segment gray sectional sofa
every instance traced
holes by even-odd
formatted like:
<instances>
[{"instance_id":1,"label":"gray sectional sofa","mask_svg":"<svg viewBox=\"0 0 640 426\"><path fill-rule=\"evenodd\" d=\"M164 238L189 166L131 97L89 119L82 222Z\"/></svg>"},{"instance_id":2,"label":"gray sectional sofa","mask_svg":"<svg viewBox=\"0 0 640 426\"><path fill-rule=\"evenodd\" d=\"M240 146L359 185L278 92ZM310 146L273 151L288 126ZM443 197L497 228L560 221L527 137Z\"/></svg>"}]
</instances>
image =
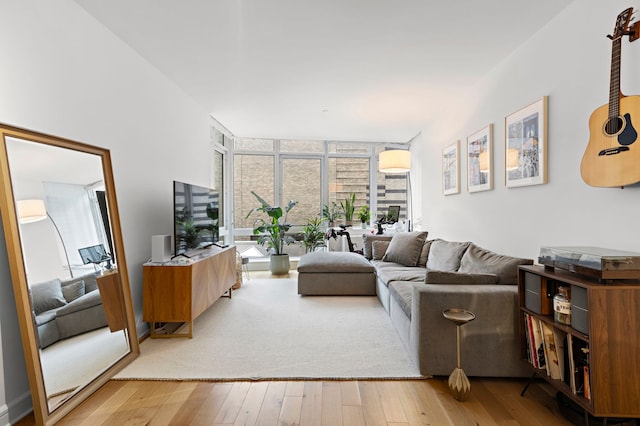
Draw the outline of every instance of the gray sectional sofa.
<instances>
[{"instance_id":1,"label":"gray sectional sofa","mask_svg":"<svg viewBox=\"0 0 640 426\"><path fill-rule=\"evenodd\" d=\"M457 365L456 332L455 325L444 318L442 312L450 308L467 309L475 314L475 320L461 327L462 343L462 367L468 376L501 377L526 377L529 373L521 359L518 326L517 266L524 264L533 264L533 260L500 255L468 242L453 242L440 239L427 240L427 232L406 232L393 235L363 235L363 257L354 253L337 252L308 254L302 257L298 265L298 293L305 295L377 295L420 373L426 376L449 375Z\"/></svg>"},{"instance_id":2,"label":"gray sectional sofa","mask_svg":"<svg viewBox=\"0 0 640 426\"><path fill-rule=\"evenodd\" d=\"M518 327L517 265L532 264L533 260L500 255L468 242L453 242L440 239L426 240L427 232L412 232L386 236L363 235L363 253L376 269L376 293L405 345L413 361L423 375L449 375L457 365L455 325L443 317L442 311L449 308L459 308L471 311L477 316L475 320L461 327L462 343L462 367L468 376L502 377L524 377L530 374L521 360Z\"/></svg>"},{"instance_id":3,"label":"gray sectional sofa","mask_svg":"<svg viewBox=\"0 0 640 426\"><path fill-rule=\"evenodd\" d=\"M39 345L42 350L58 341L96 329L107 326L107 321L97 284L96 274L89 274L62 281L57 278L44 282L34 284L30 286L31 303L38 336Z\"/></svg>"}]
</instances>

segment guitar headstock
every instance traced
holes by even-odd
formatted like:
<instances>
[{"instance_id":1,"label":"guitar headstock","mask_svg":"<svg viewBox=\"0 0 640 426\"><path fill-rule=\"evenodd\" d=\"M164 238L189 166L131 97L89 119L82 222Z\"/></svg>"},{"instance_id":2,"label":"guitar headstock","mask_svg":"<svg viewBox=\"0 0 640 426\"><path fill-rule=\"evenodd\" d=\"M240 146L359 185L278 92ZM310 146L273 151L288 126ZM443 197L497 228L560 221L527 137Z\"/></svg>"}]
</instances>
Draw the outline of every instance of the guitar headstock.
<instances>
[{"instance_id":1,"label":"guitar headstock","mask_svg":"<svg viewBox=\"0 0 640 426\"><path fill-rule=\"evenodd\" d=\"M632 6L622 12L617 16L614 30L613 35L608 36L611 40L619 39L625 35L629 35L629 24L632 18L633 10Z\"/></svg>"}]
</instances>

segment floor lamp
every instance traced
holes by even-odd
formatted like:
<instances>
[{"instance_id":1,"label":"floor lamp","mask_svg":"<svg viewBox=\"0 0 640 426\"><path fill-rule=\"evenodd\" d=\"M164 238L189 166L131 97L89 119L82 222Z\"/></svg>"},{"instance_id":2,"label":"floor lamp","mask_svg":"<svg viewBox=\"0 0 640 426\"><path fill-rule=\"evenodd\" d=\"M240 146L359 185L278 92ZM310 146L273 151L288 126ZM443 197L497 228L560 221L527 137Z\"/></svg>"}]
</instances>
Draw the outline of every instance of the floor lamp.
<instances>
[{"instance_id":1,"label":"floor lamp","mask_svg":"<svg viewBox=\"0 0 640 426\"><path fill-rule=\"evenodd\" d=\"M48 217L53 225L60 239L62 245L70 276L73 277L73 273L71 267L66 247L59 229L52 217L47 213L45 206L44 201L40 199L27 199L25 200L18 200L17 205L18 217L20 224L25 224L37 222L45 219Z\"/></svg>"},{"instance_id":2,"label":"floor lamp","mask_svg":"<svg viewBox=\"0 0 640 426\"><path fill-rule=\"evenodd\" d=\"M409 214L407 231L411 231L413 226L412 222L413 218L411 184L410 172L411 168L411 152L407 150L389 150L379 153L379 171L386 174L407 174L408 192L408 197L407 197L409 208L408 210Z\"/></svg>"}]
</instances>

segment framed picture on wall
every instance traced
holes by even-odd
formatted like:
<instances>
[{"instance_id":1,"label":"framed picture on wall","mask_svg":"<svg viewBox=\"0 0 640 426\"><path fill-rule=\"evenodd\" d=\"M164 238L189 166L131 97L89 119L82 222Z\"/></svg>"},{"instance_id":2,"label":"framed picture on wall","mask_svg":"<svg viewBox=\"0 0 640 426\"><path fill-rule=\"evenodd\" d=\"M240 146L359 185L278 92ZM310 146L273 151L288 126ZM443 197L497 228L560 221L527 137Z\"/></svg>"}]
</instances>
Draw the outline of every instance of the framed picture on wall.
<instances>
[{"instance_id":1,"label":"framed picture on wall","mask_svg":"<svg viewBox=\"0 0 640 426\"><path fill-rule=\"evenodd\" d=\"M460 192L460 186L459 181L460 181L459 158L459 141L456 142L443 148L442 155L442 164L443 194L446 195L456 194Z\"/></svg>"},{"instance_id":2,"label":"framed picture on wall","mask_svg":"<svg viewBox=\"0 0 640 426\"><path fill-rule=\"evenodd\" d=\"M471 135L467 139L467 184L469 192L476 192L490 190L493 188L493 123Z\"/></svg>"},{"instance_id":3,"label":"framed picture on wall","mask_svg":"<svg viewBox=\"0 0 640 426\"><path fill-rule=\"evenodd\" d=\"M548 97L545 96L529 105L505 117L505 183L507 187L515 187L542 184L547 183L547 129Z\"/></svg>"}]
</instances>

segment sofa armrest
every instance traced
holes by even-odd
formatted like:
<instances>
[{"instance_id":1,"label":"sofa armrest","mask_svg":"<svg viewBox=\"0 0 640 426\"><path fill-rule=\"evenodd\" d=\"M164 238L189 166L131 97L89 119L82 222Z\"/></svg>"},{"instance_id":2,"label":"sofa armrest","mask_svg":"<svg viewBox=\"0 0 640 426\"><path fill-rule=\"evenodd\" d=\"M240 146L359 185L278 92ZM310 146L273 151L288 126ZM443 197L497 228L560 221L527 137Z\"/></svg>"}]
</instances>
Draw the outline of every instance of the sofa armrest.
<instances>
[{"instance_id":1,"label":"sofa armrest","mask_svg":"<svg viewBox=\"0 0 640 426\"><path fill-rule=\"evenodd\" d=\"M56 311L56 316L59 317L70 314L96 306L102 305L102 301L100 295L99 290L94 290L76 299L64 306L60 308Z\"/></svg>"},{"instance_id":2,"label":"sofa armrest","mask_svg":"<svg viewBox=\"0 0 640 426\"><path fill-rule=\"evenodd\" d=\"M501 377L523 377L528 374L524 364L520 359L520 346L517 320L518 316L517 293L517 285L485 285L481 284L467 285L424 284L414 286L412 299L410 341L421 360L420 365L426 366L421 374L438 375L449 375L457 365L456 338L456 326L441 315L444 309L455 308L465 309L475 313L476 319L461 327L462 368L470 376Z\"/></svg>"}]
</instances>

